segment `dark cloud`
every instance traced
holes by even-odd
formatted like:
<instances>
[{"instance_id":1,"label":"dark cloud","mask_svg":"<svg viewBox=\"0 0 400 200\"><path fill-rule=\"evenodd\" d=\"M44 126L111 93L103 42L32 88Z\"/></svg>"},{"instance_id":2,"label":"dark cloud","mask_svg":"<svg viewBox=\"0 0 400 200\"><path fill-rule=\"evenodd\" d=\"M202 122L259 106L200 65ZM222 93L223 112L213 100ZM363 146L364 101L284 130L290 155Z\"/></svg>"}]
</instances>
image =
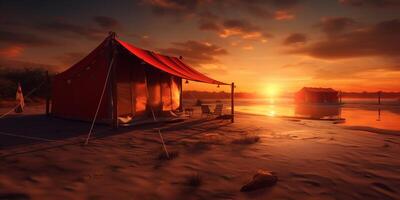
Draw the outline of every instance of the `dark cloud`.
<instances>
[{"instance_id":1,"label":"dark cloud","mask_svg":"<svg viewBox=\"0 0 400 200\"><path fill-rule=\"evenodd\" d=\"M344 5L354 6L358 7L365 6L374 7L387 8L400 7L400 1L398 0L339 0L340 3Z\"/></svg>"},{"instance_id":2,"label":"dark cloud","mask_svg":"<svg viewBox=\"0 0 400 200\"><path fill-rule=\"evenodd\" d=\"M221 38L226 38L235 36L239 37L243 39L254 40L259 40L264 41L268 38L272 37L272 35L263 31L260 27L253 24L248 21L241 19L229 19L218 21L216 17L215 19L205 20L200 21L199 26L200 30L215 31Z\"/></svg>"},{"instance_id":3,"label":"dark cloud","mask_svg":"<svg viewBox=\"0 0 400 200\"><path fill-rule=\"evenodd\" d=\"M194 12L202 1L200 0L144 0L144 3L150 5L154 13L164 15L176 15L189 14Z\"/></svg>"},{"instance_id":4,"label":"dark cloud","mask_svg":"<svg viewBox=\"0 0 400 200\"><path fill-rule=\"evenodd\" d=\"M115 19L110 17L104 16L97 16L92 19L100 26L100 27L104 29L109 30L115 29L120 27L120 23Z\"/></svg>"},{"instance_id":5,"label":"dark cloud","mask_svg":"<svg viewBox=\"0 0 400 200\"><path fill-rule=\"evenodd\" d=\"M276 6L280 8L290 8L297 5L302 1L300 0L270 0L270 2L271 2Z\"/></svg>"},{"instance_id":6,"label":"dark cloud","mask_svg":"<svg viewBox=\"0 0 400 200\"><path fill-rule=\"evenodd\" d=\"M64 36L81 36L85 37L89 39L100 39L105 37L107 33L104 31L94 28L89 27L82 25L77 25L62 21L51 21L53 22L41 23L36 25L36 29L38 30L48 32L46 33L64 34Z\"/></svg>"},{"instance_id":7,"label":"dark cloud","mask_svg":"<svg viewBox=\"0 0 400 200\"><path fill-rule=\"evenodd\" d=\"M274 19L277 20L282 21L287 20L291 20L295 18L295 16L292 12L284 10L277 10L274 14Z\"/></svg>"},{"instance_id":8,"label":"dark cloud","mask_svg":"<svg viewBox=\"0 0 400 200\"><path fill-rule=\"evenodd\" d=\"M353 19L345 17L324 17L326 18L322 18L320 22L317 26L321 28L323 32L324 32L329 35L334 35L340 33L344 31L348 28L355 24L355 22Z\"/></svg>"},{"instance_id":9,"label":"dark cloud","mask_svg":"<svg viewBox=\"0 0 400 200\"><path fill-rule=\"evenodd\" d=\"M200 12L214 10L218 10L222 12L230 11L234 10L239 11L244 11L255 17L273 18L274 14L269 10L277 9L281 10L285 10L292 9L301 3L304 0L246 0L248 1L240 0L231 0L227 1L215 0L143 0L144 4L151 6L154 13L164 15L180 16L185 15L196 15Z\"/></svg>"},{"instance_id":10,"label":"dark cloud","mask_svg":"<svg viewBox=\"0 0 400 200\"><path fill-rule=\"evenodd\" d=\"M230 20L226 20L223 22L223 26L224 28L240 30L242 32L248 32L259 31L260 29L260 28L253 25L251 23L244 20L236 19L228 19Z\"/></svg>"},{"instance_id":11,"label":"dark cloud","mask_svg":"<svg viewBox=\"0 0 400 200\"><path fill-rule=\"evenodd\" d=\"M198 25L199 23L199 29L202 30L206 30L219 31L220 29L220 25L218 24L219 18L218 16L208 11L204 11L206 12L201 12L199 15L199 20Z\"/></svg>"},{"instance_id":12,"label":"dark cloud","mask_svg":"<svg viewBox=\"0 0 400 200\"><path fill-rule=\"evenodd\" d=\"M307 41L307 36L305 34L299 33L294 33L290 34L288 37L287 36L283 42L284 45L292 45L305 44Z\"/></svg>"},{"instance_id":13,"label":"dark cloud","mask_svg":"<svg viewBox=\"0 0 400 200\"><path fill-rule=\"evenodd\" d=\"M42 46L53 45L56 43L51 40L45 37L42 37L34 34L28 33L24 33L8 31L4 31L0 30L0 42L4 44L4 43L14 45L33 46Z\"/></svg>"},{"instance_id":14,"label":"dark cloud","mask_svg":"<svg viewBox=\"0 0 400 200\"><path fill-rule=\"evenodd\" d=\"M350 58L368 56L386 56L396 58L400 55L400 19L394 19L392 20L384 21L369 27L355 29L338 34L334 37L328 37L304 47L294 49L289 52L296 53L306 54L316 58L329 59L333 59Z\"/></svg>"},{"instance_id":15,"label":"dark cloud","mask_svg":"<svg viewBox=\"0 0 400 200\"><path fill-rule=\"evenodd\" d=\"M217 45L204 42L190 40L185 42L179 42L173 43L173 47L161 49L158 50L167 55L177 56L177 57L181 56L190 63L195 65L204 64L210 64L219 62L217 58L219 56L227 55L229 53L225 49L220 47Z\"/></svg>"}]
</instances>

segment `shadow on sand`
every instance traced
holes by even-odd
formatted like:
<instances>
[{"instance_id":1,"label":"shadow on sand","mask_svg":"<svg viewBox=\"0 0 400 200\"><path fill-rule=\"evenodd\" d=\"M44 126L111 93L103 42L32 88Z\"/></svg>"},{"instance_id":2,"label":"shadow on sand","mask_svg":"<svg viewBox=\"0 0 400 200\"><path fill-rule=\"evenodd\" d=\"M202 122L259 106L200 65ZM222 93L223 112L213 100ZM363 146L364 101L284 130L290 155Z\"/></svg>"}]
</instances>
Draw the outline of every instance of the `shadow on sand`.
<instances>
[{"instance_id":1,"label":"shadow on sand","mask_svg":"<svg viewBox=\"0 0 400 200\"><path fill-rule=\"evenodd\" d=\"M91 123L81 121L69 120L52 117L48 117L44 115L26 115L24 116L13 116L0 120L0 158L3 157L55 148L67 145L83 145ZM203 119L192 119L177 123L170 123L162 122L145 124L125 127L121 127L117 129L112 129L109 125L97 124L95 127L93 139L98 139L129 132L137 130L148 131L153 131L159 129L164 133L171 131L190 129L194 131L191 135L195 135L201 133L217 129L223 126L231 123L221 120L216 123L208 123L216 120L212 119ZM25 151L12 151L22 147ZM190 137L190 135L186 135L183 137ZM35 148L28 148L31 146L35 146ZM207 123L207 127L203 125Z\"/></svg>"}]
</instances>

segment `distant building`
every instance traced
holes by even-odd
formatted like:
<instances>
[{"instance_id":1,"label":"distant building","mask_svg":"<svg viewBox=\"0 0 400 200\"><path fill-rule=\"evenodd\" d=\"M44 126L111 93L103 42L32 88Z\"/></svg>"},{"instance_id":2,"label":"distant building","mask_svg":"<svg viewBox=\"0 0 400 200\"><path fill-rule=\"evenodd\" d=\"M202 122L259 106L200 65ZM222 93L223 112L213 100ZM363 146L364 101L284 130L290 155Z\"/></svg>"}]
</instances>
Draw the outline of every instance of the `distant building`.
<instances>
[{"instance_id":1,"label":"distant building","mask_svg":"<svg viewBox=\"0 0 400 200\"><path fill-rule=\"evenodd\" d=\"M339 103L339 92L331 88L317 88L305 87L298 91L295 95L295 102L299 104L335 104Z\"/></svg>"}]
</instances>

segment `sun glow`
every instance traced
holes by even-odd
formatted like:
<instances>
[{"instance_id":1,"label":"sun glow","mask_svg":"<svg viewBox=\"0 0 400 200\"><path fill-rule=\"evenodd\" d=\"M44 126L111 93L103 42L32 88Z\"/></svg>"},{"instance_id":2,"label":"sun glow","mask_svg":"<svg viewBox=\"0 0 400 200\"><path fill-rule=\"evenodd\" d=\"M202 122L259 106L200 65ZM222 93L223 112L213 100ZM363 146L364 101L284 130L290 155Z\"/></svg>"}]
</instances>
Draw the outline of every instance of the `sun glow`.
<instances>
[{"instance_id":1,"label":"sun glow","mask_svg":"<svg viewBox=\"0 0 400 200\"><path fill-rule=\"evenodd\" d=\"M264 92L265 96L269 98L274 98L278 96L280 91L278 86L274 84L270 84L266 86Z\"/></svg>"}]
</instances>

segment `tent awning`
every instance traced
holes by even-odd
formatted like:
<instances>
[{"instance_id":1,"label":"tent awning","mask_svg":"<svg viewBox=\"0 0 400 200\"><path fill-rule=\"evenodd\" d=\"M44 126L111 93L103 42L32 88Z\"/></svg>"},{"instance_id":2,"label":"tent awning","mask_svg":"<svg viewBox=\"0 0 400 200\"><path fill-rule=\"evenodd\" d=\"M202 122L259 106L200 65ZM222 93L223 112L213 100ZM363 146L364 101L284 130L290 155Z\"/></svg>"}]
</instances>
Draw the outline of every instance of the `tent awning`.
<instances>
[{"instance_id":1,"label":"tent awning","mask_svg":"<svg viewBox=\"0 0 400 200\"><path fill-rule=\"evenodd\" d=\"M207 83L212 84L224 85L228 85L228 84L215 80L197 71L191 67L186 64L182 62L182 60L175 57L171 57L159 54L146 50L138 48L133 45L115 38L118 43L131 53L141 59L146 63L158 69L175 76L183 78L189 80Z\"/></svg>"}]
</instances>

